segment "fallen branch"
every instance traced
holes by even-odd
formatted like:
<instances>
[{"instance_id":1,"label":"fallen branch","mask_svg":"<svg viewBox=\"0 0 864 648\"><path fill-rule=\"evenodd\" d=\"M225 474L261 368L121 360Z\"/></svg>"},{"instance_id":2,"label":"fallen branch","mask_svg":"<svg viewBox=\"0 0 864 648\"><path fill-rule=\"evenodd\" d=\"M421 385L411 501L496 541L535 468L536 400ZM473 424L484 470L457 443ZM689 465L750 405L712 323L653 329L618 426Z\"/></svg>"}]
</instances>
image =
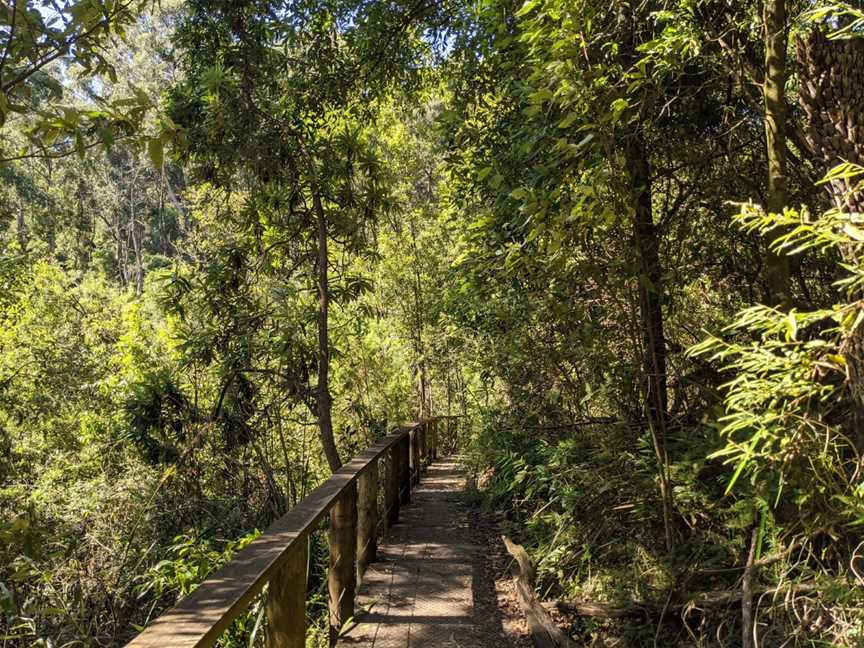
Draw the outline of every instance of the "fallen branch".
<instances>
[{"instance_id":1,"label":"fallen branch","mask_svg":"<svg viewBox=\"0 0 864 648\"><path fill-rule=\"evenodd\" d=\"M682 609L689 607L714 607L738 602L742 600L742 590L727 590L725 591L701 592L688 595L687 600L675 607ZM766 594L789 593L801 593L817 591L818 587L815 582L803 582L796 584L781 587L759 588L754 588L750 591L752 596L760 596Z\"/></svg>"},{"instance_id":2,"label":"fallen branch","mask_svg":"<svg viewBox=\"0 0 864 648\"><path fill-rule=\"evenodd\" d=\"M535 570L527 553L522 546L512 542L505 536L501 536L507 552L516 560L517 565L514 569L514 581L520 606L527 620L533 645L537 648L574 648L569 638L554 622L548 612L537 599L534 590Z\"/></svg>"},{"instance_id":3,"label":"fallen branch","mask_svg":"<svg viewBox=\"0 0 864 648\"><path fill-rule=\"evenodd\" d=\"M746 565L742 576L741 597L742 621L742 648L755 648L753 613L752 609L753 605L752 579L756 568L754 566L755 556L758 540L758 528L753 528L750 546Z\"/></svg>"},{"instance_id":4,"label":"fallen branch","mask_svg":"<svg viewBox=\"0 0 864 648\"><path fill-rule=\"evenodd\" d=\"M723 568L712 568L702 569L687 573L684 577L687 581L699 578L725 575L730 573L743 571L746 567L746 564L742 564ZM776 553L753 561L752 566L757 567L766 566L786 558L804 545L803 541L798 541L793 543L781 551Z\"/></svg>"}]
</instances>

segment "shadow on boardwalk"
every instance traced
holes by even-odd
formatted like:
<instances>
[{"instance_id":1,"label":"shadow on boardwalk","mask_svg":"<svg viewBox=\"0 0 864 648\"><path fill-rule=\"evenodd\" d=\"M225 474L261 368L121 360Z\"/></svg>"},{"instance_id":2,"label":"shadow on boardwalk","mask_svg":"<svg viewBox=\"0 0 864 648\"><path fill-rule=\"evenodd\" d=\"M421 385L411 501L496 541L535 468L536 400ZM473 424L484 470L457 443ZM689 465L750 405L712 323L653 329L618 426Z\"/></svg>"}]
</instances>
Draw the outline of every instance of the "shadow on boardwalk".
<instances>
[{"instance_id":1,"label":"shadow on boardwalk","mask_svg":"<svg viewBox=\"0 0 864 648\"><path fill-rule=\"evenodd\" d=\"M379 552L379 560L368 568L359 594L357 622L339 641L339 647L382 648L431 647L508 648L512 646L504 631L493 582L486 565L486 549L471 531L471 516L478 514L464 503L463 495L465 480L455 459L445 459L431 466L413 495L411 505L402 509L400 523L392 528Z\"/></svg>"}]
</instances>

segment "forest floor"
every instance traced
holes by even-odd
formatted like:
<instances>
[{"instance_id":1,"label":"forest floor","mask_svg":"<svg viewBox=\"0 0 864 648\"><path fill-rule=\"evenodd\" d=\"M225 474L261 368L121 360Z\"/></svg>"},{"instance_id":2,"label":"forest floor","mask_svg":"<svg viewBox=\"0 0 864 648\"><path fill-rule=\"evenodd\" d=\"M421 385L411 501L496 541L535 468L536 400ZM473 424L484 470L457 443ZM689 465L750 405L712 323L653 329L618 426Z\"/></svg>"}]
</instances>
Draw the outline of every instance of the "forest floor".
<instances>
[{"instance_id":1,"label":"forest floor","mask_svg":"<svg viewBox=\"0 0 864 648\"><path fill-rule=\"evenodd\" d=\"M343 647L384 648L428 647L519 648L530 645L507 568L509 564L494 519L466 499L465 476L457 460L449 458L432 465L413 494L411 504L403 509L399 524L393 527L384 545L379 548L379 560L367 569L358 599L357 624L345 633L338 645Z\"/></svg>"},{"instance_id":2,"label":"forest floor","mask_svg":"<svg viewBox=\"0 0 864 648\"><path fill-rule=\"evenodd\" d=\"M501 539L501 530L497 522L490 513L478 504L463 504L467 509L472 540L483 548L482 572L477 576L484 581L479 590L484 591L494 591L494 597L488 597L486 604L497 607L497 614L507 641L505 645L514 648L531 648L533 645L529 635L527 623L518 603L515 585L509 569L512 559L507 552Z\"/></svg>"}]
</instances>

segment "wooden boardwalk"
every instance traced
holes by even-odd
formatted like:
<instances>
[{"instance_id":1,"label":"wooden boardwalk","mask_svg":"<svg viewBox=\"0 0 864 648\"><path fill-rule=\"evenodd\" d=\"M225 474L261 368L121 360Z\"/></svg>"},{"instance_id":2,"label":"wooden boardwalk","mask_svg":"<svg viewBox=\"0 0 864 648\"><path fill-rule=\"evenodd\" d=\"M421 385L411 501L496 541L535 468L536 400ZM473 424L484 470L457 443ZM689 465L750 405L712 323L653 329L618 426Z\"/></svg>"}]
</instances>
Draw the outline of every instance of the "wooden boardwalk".
<instances>
[{"instance_id":1,"label":"wooden boardwalk","mask_svg":"<svg viewBox=\"0 0 864 648\"><path fill-rule=\"evenodd\" d=\"M337 645L343 648L394 648L421 647L507 648L511 645L502 629L497 610L494 588L485 575L485 548L472 538L470 512L461 499L465 481L456 461L445 459L432 465L413 494L411 505L403 509L400 523L391 529L384 545L378 549L378 562L368 566L357 601L356 624L341 637Z\"/></svg>"},{"instance_id":2,"label":"wooden boardwalk","mask_svg":"<svg viewBox=\"0 0 864 648\"><path fill-rule=\"evenodd\" d=\"M416 647L513 648L501 625L510 617L499 604L494 573L502 569L494 545L494 524L466 505L463 495L465 479L454 460L437 461L439 449L455 445L450 417L433 417L402 426L350 460L218 570L130 641L126 648L205 648L212 646L268 585L266 646L300 648L306 645L306 578L310 534L329 516L328 544L329 548L328 597L330 639L342 646L363 648ZM376 530L389 527L386 539L373 565ZM356 595L356 576L366 566L360 595ZM419 467L432 461L429 468L416 483Z\"/></svg>"}]
</instances>

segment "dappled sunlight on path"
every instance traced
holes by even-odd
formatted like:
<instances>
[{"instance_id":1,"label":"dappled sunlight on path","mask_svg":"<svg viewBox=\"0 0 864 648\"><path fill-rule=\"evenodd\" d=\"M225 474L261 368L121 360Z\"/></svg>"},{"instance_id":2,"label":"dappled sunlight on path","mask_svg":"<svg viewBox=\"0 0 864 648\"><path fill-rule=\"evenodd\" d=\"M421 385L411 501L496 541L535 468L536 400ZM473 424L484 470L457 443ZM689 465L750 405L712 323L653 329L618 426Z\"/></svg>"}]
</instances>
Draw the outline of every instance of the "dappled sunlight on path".
<instances>
[{"instance_id":1,"label":"dappled sunlight on path","mask_svg":"<svg viewBox=\"0 0 864 648\"><path fill-rule=\"evenodd\" d=\"M379 561L370 566L364 577L357 606L357 624L348 630L339 642L340 647L385 648L401 648L420 646L503 648L511 645L503 631L495 597L494 584L484 577L485 550L471 537L469 517L472 513L462 500L465 479L456 461L446 459L431 466L413 495L411 505L403 509L400 523L393 528L379 552Z\"/></svg>"}]
</instances>

